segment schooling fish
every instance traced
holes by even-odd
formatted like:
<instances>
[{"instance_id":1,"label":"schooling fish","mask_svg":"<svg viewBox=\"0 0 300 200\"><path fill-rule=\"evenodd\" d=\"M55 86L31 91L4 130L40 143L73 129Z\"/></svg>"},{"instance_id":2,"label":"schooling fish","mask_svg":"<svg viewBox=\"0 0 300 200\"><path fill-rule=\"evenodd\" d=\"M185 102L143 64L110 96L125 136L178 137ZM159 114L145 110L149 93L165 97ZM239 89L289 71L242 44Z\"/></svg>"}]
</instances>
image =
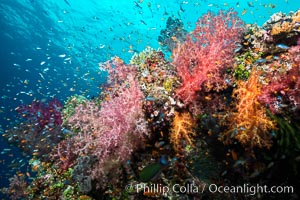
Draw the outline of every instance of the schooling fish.
<instances>
[{"instance_id":1,"label":"schooling fish","mask_svg":"<svg viewBox=\"0 0 300 200\"><path fill-rule=\"evenodd\" d=\"M143 168L143 169L139 174L139 180L142 182L147 182L153 179L158 176L165 167L169 165L169 162L167 161L165 156L164 155L160 158L159 162L153 163Z\"/></svg>"}]
</instances>

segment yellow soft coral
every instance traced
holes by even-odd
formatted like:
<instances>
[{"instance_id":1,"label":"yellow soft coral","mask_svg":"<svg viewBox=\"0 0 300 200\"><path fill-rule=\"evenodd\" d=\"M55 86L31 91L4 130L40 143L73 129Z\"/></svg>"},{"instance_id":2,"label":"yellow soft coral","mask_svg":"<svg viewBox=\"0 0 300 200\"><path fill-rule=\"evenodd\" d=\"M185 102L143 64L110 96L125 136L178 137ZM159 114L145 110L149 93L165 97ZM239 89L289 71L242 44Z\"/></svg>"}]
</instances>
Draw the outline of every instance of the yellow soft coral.
<instances>
[{"instance_id":1,"label":"yellow soft coral","mask_svg":"<svg viewBox=\"0 0 300 200\"><path fill-rule=\"evenodd\" d=\"M229 119L228 118L230 130L224 133L223 133L222 137L225 143L231 143L233 138L240 142L244 146L248 148L258 147L260 148L264 147L269 148L271 147L271 137L269 133L272 129L275 129L275 124L272 120L267 117L266 113L266 109L259 103L257 99L260 94L260 88L259 81L260 73L255 70L253 70L248 80L249 81L239 81L237 89L234 90L233 95L236 96L238 101L236 107L236 111L230 114Z\"/></svg>"},{"instance_id":2,"label":"yellow soft coral","mask_svg":"<svg viewBox=\"0 0 300 200\"><path fill-rule=\"evenodd\" d=\"M185 143L187 143L187 145L193 145L193 136L195 136L195 132L193 130L195 124L190 114L188 113L181 113L175 112L175 116L174 118L170 136L170 142L172 143L175 150L178 151L182 148Z\"/></svg>"}]
</instances>

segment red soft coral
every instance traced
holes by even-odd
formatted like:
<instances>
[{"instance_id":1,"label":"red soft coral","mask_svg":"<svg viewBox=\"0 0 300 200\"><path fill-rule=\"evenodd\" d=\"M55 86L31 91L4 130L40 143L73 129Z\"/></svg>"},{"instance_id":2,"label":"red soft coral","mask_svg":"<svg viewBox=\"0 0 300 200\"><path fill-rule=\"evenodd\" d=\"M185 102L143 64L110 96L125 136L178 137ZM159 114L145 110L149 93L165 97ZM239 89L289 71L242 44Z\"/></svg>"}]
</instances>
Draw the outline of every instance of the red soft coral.
<instances>
[{"instance_id":1,"label":"red soft coral","mask_svg":"<svg viewBox=\"0 0 300 200\"><path fill-rule=\"evenodd\" d=\"M293 112L300 110L300 38L298 41L298 45L290 48L287 55L290 60L293 64L291 69L284 74L272 74L272 78L268 85L264 86L261 94L259 97L259 101L267 105L270 110L273 114L280 113L284 113L284 111Z\"/></svg>"},{"instance_id":2,"label":"red soft coral","mask_svg":"<svg viewBox=\"0 0 300 200\"><path fill-rule=\"evenodd\" d=\"M186 41L175 49L173 53L173 62L177 69L178 73L182 80L182 86L177 89L176 93L180 99L182 99L186 104L194 101L196 97L196 92L200 90L203 86L208 91L213 90L211 89L218 91L223 89L230 81L230 79L226 77L226 70L232 67L234 51L244 29L243 23L236 13L231 10L227 11L221 11L216 15L210 12L200 18L193 33L187 36Z\"/></svg>"}]
</instances>

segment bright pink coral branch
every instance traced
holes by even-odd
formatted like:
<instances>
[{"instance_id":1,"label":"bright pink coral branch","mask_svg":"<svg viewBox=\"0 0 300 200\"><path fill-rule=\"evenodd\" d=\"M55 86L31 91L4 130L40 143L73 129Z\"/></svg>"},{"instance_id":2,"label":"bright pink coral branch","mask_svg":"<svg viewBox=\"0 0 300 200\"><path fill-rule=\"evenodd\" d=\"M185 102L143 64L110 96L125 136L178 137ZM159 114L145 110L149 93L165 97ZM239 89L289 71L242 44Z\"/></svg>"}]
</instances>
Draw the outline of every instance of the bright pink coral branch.
<instances>
[{"instance_id":1,"label":"bright pink coral branch","mask_svg":"<svg viewBox=\"0 0 300 200\"><path fill-rule=\"evenodd\" d=\"M200 18L193 33L187 36L186 41L175 49L173 53L173 62L177 69L178 73L182 80L182 85L176 92L177 96L185 102L183 103L189 103L193 102L196 96L196 92L201 90L205 82L205 86L208 91L212 89L217 90L217 91L225 87L229 81L224 76L227 69L232 67L234 51L244 29L243 23L236 13L231 10L227 11L220 11L216 16L214 13L210 12Z\"/></svg>"}]
</instances>

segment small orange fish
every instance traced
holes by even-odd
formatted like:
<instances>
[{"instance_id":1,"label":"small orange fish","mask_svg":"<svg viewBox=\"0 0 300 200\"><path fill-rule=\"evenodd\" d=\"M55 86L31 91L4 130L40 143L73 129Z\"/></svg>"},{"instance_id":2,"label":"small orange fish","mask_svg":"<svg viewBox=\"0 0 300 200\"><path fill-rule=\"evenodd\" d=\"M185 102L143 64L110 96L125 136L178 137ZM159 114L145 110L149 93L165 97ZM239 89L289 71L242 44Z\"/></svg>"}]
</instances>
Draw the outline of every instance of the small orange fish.
<instances>
[{"instance_id":1,"label":"small orange fish","mask_svg":"<svg viewBox=\"0 0 300 200\"><path fill-rule=\"evenodd\" d=\"M176 42L177 40L176 36L172 36L171 39Z\"/></svg>"},{"instance_id":2,"label":"small orange fish","mask_svg":"<svg viewBox=\"0 0 300 200\"><path fill-rule=\"evenodd\" d=\"M245 8L242 12L242 15L244 15L247 11Z\"/></svg>"},{"instance_id":3,"label":"small orange fish","mask_svg":"<svg viewBox=\"0 0 300 200\"><path fill-rule=\"evenodd\" d=\"M205 96L205 100L209 101L213 99L209 96Z\"/></svg>"},{"instance_id":4,"label":"small orange fish","mask_svg":"<svg viewBox=\"0 0 300 200\"><path fill-rule=\"evenodd\" d=\"M28 140L24 139L19 142L22 144L23 144L27 142L27 141Z\"/></svg>"},{"instance_id":5,"label":"small orange fish","mask_svg":"<svg viewBox=\"0 0 300 200\"><path fill-rule=\"evenodd\" d=\"M35 165L32 167L32 171L37 171L39 169L39 165Z\"/></svg>"},{"instance_id":6,"label":"small orange fish","mask_svg":"<svg viewBox=\"0 0 300 200\"><path fill-rule=\"evenodd\" d=\"M274 57L271 55L268 56L264 59L269 60L270 60Z\"/></svg>"},{"instance_id":7,"label":"small orange fish","mask_svg":"<svg viewBox=\"0 0 300 200\"><path fill-rule=\"evenodd\" d=\"M234 161L238 160L238 158L237 154L233 149L231 152L233 160L236 160Z\"/></svg>"},{"instance_id":8,"label":"small orange fish","mask_svg":"<svg viewBox=\"0 0 300 200\"><path fill-rule=\"evenodd\" d=\"M23 177L24 175L24 174L20 172L21 173L16 174L20 177Z\"/></svg>"},{"instance_id":9,"label":"small orange fish","mask_svg":"<svg viewBox=\"0 0 300 200\"><path fill-rule=\"evenodd\" d=\"M64 162L64 161L68 160L64 157L61 157L60 160Z\"/></svg>"}]
</instances>

